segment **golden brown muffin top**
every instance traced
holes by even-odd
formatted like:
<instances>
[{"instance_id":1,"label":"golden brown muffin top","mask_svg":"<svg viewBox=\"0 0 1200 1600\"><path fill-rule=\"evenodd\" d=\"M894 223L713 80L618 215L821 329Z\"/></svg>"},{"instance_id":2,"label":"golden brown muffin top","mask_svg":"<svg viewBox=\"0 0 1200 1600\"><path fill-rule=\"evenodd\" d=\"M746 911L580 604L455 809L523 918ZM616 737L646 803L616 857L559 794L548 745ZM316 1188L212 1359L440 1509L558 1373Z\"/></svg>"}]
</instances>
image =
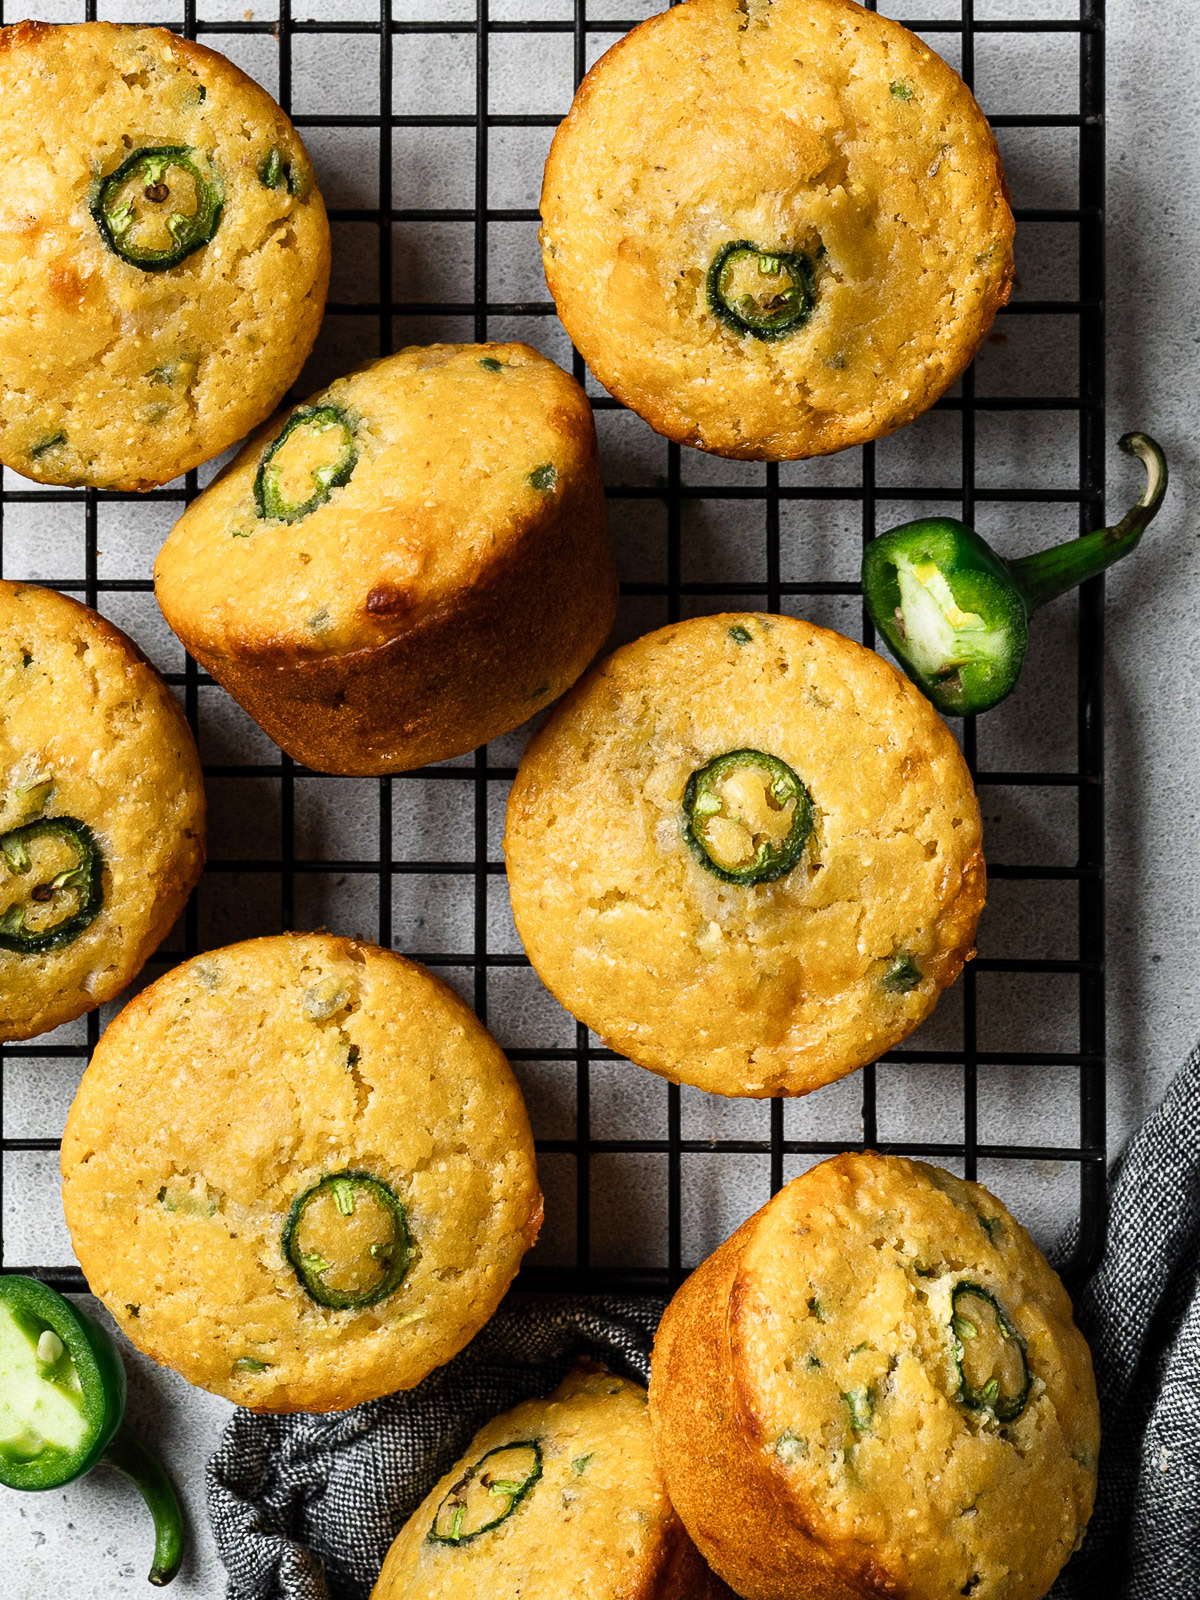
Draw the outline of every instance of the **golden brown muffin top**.
<instances>
[{"instance_id":1,"label":"golden brown muffin top","mask_svg":"<svg viewBox=\"0 0 1200 1600\"><path fill-rule=\"evenodd\" d=\"M542 1213L531 1136L519 1089L499 1048L463 1002L428 972L391 952L322 933L262 938L207 953L172 970L120 1012L100 1041L71 1110L62 1148L64 1206L76 1252L91 1285L138 1348L205 1388L260 1410L332 1410L413 1385L458 1351L493 1312L539 1228ZM294 1240L303 1271L320 1279L323 1301L310 1294L285 1250L298 1203L324 1180L348 1174L385 1185L404 1212L401 1229L363 1186L328 1187L305 1211ZM330 1308L330 1291L374 1289L400 1253L408 1267L386 1296L357 1307Z\"/></svg>"},{"instance_id":2,"label":"golden brown muffin top","mask_svg":"<svg viewBox=\"0 0 1200 1600\"><path fill-rule=\"evenodd\" d=\"M529 743L510 796L505 844L514 917L535 968L560 1000L615 1048L650 1069L720 1094L803 1093L874 1058L916 1027L969 955L984 892L980 813L968 771L952 735L922 695L875 653L840 635L787 615L723 614L676 623L622 647L581 681ZM755 883L724 881L688 837L689 784L722 755L750 751L767 755L807 792L812 824L799 857L783 875ZM795 798L770 794L753 760L713 784L704 831L714 854L736 868L765 845L776 848L795 815Z\"/></svg>"},{"instance_id":3,"label":"golden brown muffin top","mask_svg":"<svg viewBox=\"0 0 1200 1600\"><path fill-rule=\"evenodd\" d=\"M371 648L410 629L443 601L480 580L518 546L530 523L544 515L573 474L594 471L594 429L586 397L571 377L523 343L411 347L340 379L258 433L228 470L185 512L162 549L156 568L156 588L166 613L216 653L247 651L296 659Z\"/></svg>"},{"instance_id":4,"label":"golden brown muffin top","mask_svg":"<svg viewBox=\"0 0 1200 1600\"><path fill-rule=\"evenodd\" d=\"M1010 289L1013 229L995 139L958 74L907 30L846 0L690 0L636 27L591 69L554 141L544 176L542 238L547 278L569 332L599 380L667 436L726 455L785 460L836 450L886 433L921 413L965 367ZM760 338L724 325L709 303L708 274L725 246L747 242L760 253L731 262L724 303L735 309L745 298L769 319L801 317L787 335Z\"/></svg>"},{"instance_id":5,"label":"golden brown muffin top","mask_svg":"<svg viewBox=\"0 0 1200 1600\"><path fill-rule=\"evenodd\" d=\"M1086 1527L1095 1491L1099 1420L1090 1356L1061 1284L1025 1231L987 1190L923 1163L868 1153L834 1157L794 1180L747 1225L729 1304L729 1351L741 1415L778 1496L851 1571L862 1564L864 1549L904 1594L972 1595L977 1600L1033 1600L1043 1594Z\"/></svg>"},{"instance_id":6,"label":"golden brown muffin top","mask_svg":"<svg viewBox=\"0 0 1200 1600\"><path fill-rule=\"evenodd\" d=\"M0 581L0 854L0 930L35 935L76 919L88 894L84 857L98 851L101 862L99 910L70 942L34 954L0 946L0 1040L29 1037L79 1015L120 992L169 929L202 867L205 804L199 761L192 735L170 691L125 634L76 601L46 588ZM83 825L93 842L45 827L57 820Z\"/></svg>"},{"instance_id":7,"label":"golden brown muffin top","mask_svg":"<svg viewBox=\"0 0 1200 1600\"><path fill-rule=\"evenodd\" d=\"M371 1600L495 1600L498 1595L520 1594L523 1600L557 1600L568 1593L594 1600L653 1600L675 1593L663 1582L687 1539L669 1503L652 1448L645 1392L639 1385L588 1365L575 1369L548 1398L528 1401L488 1423L474 1438L468 1450L432 1490L392 1544ZM703 1586L689 1588L690 1600L701 1600ZM690 1553L699 1573L704 1566Z\"/></svg>"},{"instance_id":8,"label":"golden brown muffin top","mask_svg":"<svg viewBox=\"0 0 1200 1600\"><path fill-rule=\"evenodd\" d=\"M25 21L0 31L0 456L26 476L49 482L136 489L165 481L218 453L260 422L296 375L316 335L329 277L329 229L309 158L294 127L268 94L220 54L163 30L95 22L56 26ZM196 243L173 267L161 263ZM157 152L148 165L136 161L139 152Z\"/></svg>"}]
</instances>

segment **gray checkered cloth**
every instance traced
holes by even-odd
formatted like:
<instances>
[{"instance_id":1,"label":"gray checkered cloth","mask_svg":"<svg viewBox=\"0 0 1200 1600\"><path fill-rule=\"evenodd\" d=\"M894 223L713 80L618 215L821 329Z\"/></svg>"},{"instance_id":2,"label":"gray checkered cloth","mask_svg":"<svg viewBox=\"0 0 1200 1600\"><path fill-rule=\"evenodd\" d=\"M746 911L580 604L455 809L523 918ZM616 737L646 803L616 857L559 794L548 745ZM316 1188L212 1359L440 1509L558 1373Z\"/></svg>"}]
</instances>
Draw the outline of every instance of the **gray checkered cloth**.
<instances>
[{"instance_id":1,"label":"gray checkered cloth","mask_svg":"<svg viewBox=\"0 0 1200 1600\"><path fill-rule=\"evenodd\" d=\"M523 1399L548 1392L580 1355L591 1355L644 1382L648 1376L650 1344L663 1304L654 1300L531 1300L511 1299L466 1351L415 1389L335 1415L271 1417L236 1412L208 1469L208 1505L218 1548L229 1573L228 1600L365 1600L396 1532L485 1421ZM1200 1594L1200 1049L1126 1150L1115 1173L1110 1222L1102 1260L1077 1302L1076 1315L1094 1353L1104 1425L1099 1497L1087 1540L1053 1590L1054 1600L1156 1600Z\"/></svg>"}]
</instances>

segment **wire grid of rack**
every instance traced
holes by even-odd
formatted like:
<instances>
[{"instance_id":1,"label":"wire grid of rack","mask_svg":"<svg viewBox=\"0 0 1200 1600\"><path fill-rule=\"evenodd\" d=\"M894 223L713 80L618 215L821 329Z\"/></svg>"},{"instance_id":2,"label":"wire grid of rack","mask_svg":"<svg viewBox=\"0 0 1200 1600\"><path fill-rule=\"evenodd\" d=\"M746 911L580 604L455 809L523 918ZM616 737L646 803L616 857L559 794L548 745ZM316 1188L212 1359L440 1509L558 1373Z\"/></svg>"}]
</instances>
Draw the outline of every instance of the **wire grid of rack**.
<instances>
[{"instance_id":1,"label":"wire grid of rack","mask_svg":"<svg viewBox=\"0 0 1200 1600\"><path fill-rule=\"evenodd\" d=\"M1070 1175L1080 1217L1066 1276L1081 1276L1098 1251L1105 1195L1102 579L1079 595L1069 667L1049 703L1063 720L1052 747L1074 758L990 763L970 719L961 734L986 812L997 795L1059 798L1074 814L1074 856L1052 861L988 860L992 889L1069 885L1078 942L1074 953L981 957L966 970L935 1050L921 1033L840 1087L855 1103L855 1127L839 1134L808 1114L833 1088L801 1102L738 1103L738 1117L692 1126L689 1095L622 1064L581 1025L560 1015L550 1040L499 1031L530 1098L551 1215L561 1213L555 1248L536 1251L518 1280L524 1288L667 1291L717 1238L685 1239L685 1174L700 1162L710 1189L741 1159L760 1174L718 1235L807 1163L858 1144L929 1158L993 1182L1005 1163L1041 1164ZM981 393L974 369L930 415L958 435L958 448L924 453L924 472L884 483L876 445L847 454L832 479L815 464L747 469L656 442L666 465L651 481L609 483L613 515L652 506L661 565L656 577L623 582L623 604L653 623L728 606L808 611L833 603L874 643L852 570L834 577L789 576L788 533L795 518L849 513L843 556L853 567L891 500L975 519L993 506L1028 519L1040 508L1069 519L1062 536L1098 525L1104 497L1104 261L1103 0L1078 0L1078 12L1049 18L1057 0L1011 0L1034 17L991 15L991 0L931 0L932 15L900 18L953 59L973 86L980 49L1021 36L1077 52L1078 110L1001 113L983 104L997 130L1059 130L1077 142L1077 191L1062 204L1017 205L1018 248L1033 229L1075 239L1074 293L1015 300L996 327L1073 324L1078 336L1077 393ZM329 316L378 333L358 355L389 352L401 328L458 326L480 341L515 326L558 328L548 299L493 299L489 233L499 224L537 225L534 208L489 205L489 147L511 129L553 129L563 112L498 112L489 93L497 42L570 47L575 82L600 51L659 6L633 3L618 17L612 0L451 0L384 2L374 20L298 18L294 0L279 0L278 18L208 19L188 0L181 16L156 18L194 37L272 35L279 43L277 97L310 141L319 129L377 130L379 207L330 205L331 221L374 232L379 270L360 298L330 301ZM176 935L149 965L146 978L228 935L314 925L309 884L374 885L374 922L348 929L399 947L456 981L486 1023L496 1011L495 979L529 967L510 933L498 936L494 902L504 883L496 818L520 743L510 740L423 772L379 780L335 780L308 773L271 747L243 760L204 745L210 796L230 795L206 876ZM208 474L139 497L36 487L6 472L0 500L0 574L48 582L121 619L131 605L153 606L150 574L105 576L100 541L116 506L163 500L172 518ZM85 1287L77 1268L11 1236L31 1205L57 1205L52 1179L58 1137L19 1108L39 1099L38 1076L52 1064L72 1088L103 1026L96 1014L58 1034L0 1050L4 1097L0 1270L29 1269L66 1290ZM985 421L1019 413L1036 436L1053 416L1078 432L1068 483L1053 487L979 481L979 435ZM1027 987L1060 978L1077 1009L1077 1032L1064 1048L1012 1049L982 1013L978 986L998 974ZM396 138L416 130L473 140L473 203L433 208L395 205ZM470 231L470 297L412 299L396 288L397 228L449 222ZM1074 1136L1026 1143L1011 1134L1024 1115L1009 1102L1007 1136L984 1136L979 1098L995 1076L1018 1068L1069 1084ZM437 37L473 55L473 108L409 112L392 97L396 55ZM293 56L305 35L319 35L351 53L364 35L373 42L368 78L357 77L352 113L293 111ZM881 1111L882 1072L932 1070L958 1078L962 1120L942 1138L936 1120L896 1134ZM714 577L690 576L687 522L696 509L762 518L754 560ZM5 549L16 516L52 518L62 506L82 515L82 571L29 571ZM352 784L360 827L359 848L306 849L300 799L335 783L328 809L337 815ZM423 950L420 918L396 913L414 877L433 894L458 895L468 911L458 942ZM455 820L449 837L470 845L425 857L395 820L416 785ZM189 658L166 670L195 728L221 693ZM253 881L273 904L255 926L234 928L204 906L238 899ZM249 818L264 781L276 792L267 823L276 847L262 847L263 825ZM619 1211L618 1245L598 1248L594 1218L601 1198L610 1224ZM635 1093L625 1123L600 1115L602 1097ZM640 1194L627 1162L652 1162L656 1181ZM560 1090L574 1103L557 1121L539 1115ZM592 386L599 424L621 408ZM649 1083L663 1104L648 1111L633 1089Z\"/></svg>"}]
</instances>

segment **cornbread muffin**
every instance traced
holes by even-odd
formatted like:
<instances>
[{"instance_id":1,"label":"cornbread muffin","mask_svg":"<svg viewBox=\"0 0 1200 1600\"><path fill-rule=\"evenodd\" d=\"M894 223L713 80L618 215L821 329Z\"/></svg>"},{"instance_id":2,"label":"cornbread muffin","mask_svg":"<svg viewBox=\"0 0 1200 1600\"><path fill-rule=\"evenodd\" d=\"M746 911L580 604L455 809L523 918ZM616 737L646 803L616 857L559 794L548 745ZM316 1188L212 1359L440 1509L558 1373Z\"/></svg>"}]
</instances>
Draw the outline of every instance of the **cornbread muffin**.
<instances>
[{"instance_id":1,"label":"cornbread muffin","mask_svg":"<svg viewBox=\"0 0 1200 1600\"><path fill-rule=\"evenodd\" d=\"M601 58L585 79L552 144L541 199L544 266L560 317L597 378L661 434L727 456L772 460L810 457L872 440L909 422L932 404L969 363L1010 292L1014 225L995 139L967 87L941 59L900 25L845 0L693 0L643 22Z\"/></svg>"},{"instance_id":2,"label":"cornbread muffin","mask_svg":"<svg viewBox=\"0 0 1200 1600\"><path fill-rule=\"evenodd\" d=\"M462 1001L432 975L390 951L323 934L266 937L208 953L175 968L127 1006L101 1038L72 1107L62 1145L63 1202L75 1249L89 1283L139 1349L201 1386L256 1411L331 1411L415 1385L464 1346L495 1310L540 1226L541 1208L530 1129L518 1087L499 1048Z\"/></svg>"},{"instance_id":3,"label":"cornbread muffin","mask_svg":"<svg viewBox=\"0 0 1200 1600\"><path fill-rule=\"evenodd\" d=\"M225 450L269 414L300 371L321 321L329 275L329 229L309 158L294 127L268 94L221 55L161 29L92 22L60 26L25 21L0 30L0 462L45 483L142 490L167 481Z\"/></svg>"},{"instance_id":4,"label":"cornbread muffin","mask_svg":"<svg viewBox=\"0 0 1200 1600\"><path fill-rule=\"evenodd\" d=\"M870 1154L837 1156L792 1181L701 1266L676 1294L657 1332L650 1394L655 1443L671 1498L703 1555L746 1600L860 1600L887 1595L913 1600L1039 1600L1082 1538L1095 1494L1100 1419L1090 1357L1061 1284L1025 1231L984 1188L922 1163Z\"/></svg>"},{"instance_id":5,"label":"cornbread muffin","mask_svg":"<svg viewBox=\"0 0 1200 1600\"><path fill-rule=\"evenodd\" d=\"M569 1593L593 1600L717 1600L730 1592L704 1565L668 1501L653 1451L644 1389L591 1363L582 1363L548 1398L531 1400L492 1420L475 1437L466 1453L432 1490L392 1544L371 1600L491 1600L519 1594L522 1600L558 1600Z\"/></svg>"},{"instance_id":6,"label":"cornbread muffin","mask_svg":"<svg viewBox=\"0 0 1200 1600\"><path fill-rule=\"evenodd\" d=\"M224 475L184 513L160 553L155 573L157 597L169 623L192 653L286 752L315 769L349 775L402 771L465 752L520 724L574 682L603 642L615 614L616 586L590 407L577 383L522 343L411 348L344 377L256 436Z\"/></svg>"},{"instance_id":7,"label":"cornbread muffin","mask_svg":"<svg viewBox=\"0 0 1200 1600\"><path fill-rule=\"evenodd\" d=\"M948 729L919 692L879 656L840 635L787 616L728 614L686 620L624 646L594 670L536 733L520 766L508 805L506 850L513 914L526 950L546 987L612 1047L653 1072L723 1095L803 1094L874 1059L913 1031L969 957L985 890L979 809L966 766Z\"/></svg>"},{"instance_id":8,"label":"cornbread muffin","mask_svg":"<svg viewBox=\"0 0 1200 1600\"><path fill-rule=\"evenodd\" d=\"M113 998L132 980L178 918L203 866L205 805L199 759L189 727L166 685L124 633L84 605L48 589L0 580L0 1041L23 1040L71 1020Z\"/></svg>"}]
</instances>

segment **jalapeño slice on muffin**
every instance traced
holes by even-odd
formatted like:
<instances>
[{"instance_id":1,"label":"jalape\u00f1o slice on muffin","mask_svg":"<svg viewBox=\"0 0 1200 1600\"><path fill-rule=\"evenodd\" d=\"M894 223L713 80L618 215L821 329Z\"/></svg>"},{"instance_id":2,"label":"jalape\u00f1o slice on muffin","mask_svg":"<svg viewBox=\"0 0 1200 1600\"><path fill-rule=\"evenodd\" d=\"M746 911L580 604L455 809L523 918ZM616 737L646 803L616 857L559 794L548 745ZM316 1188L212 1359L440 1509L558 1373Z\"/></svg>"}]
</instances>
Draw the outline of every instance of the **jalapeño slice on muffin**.
<instances>
[{"instance_id":1,"label":"jalape\u00f1o slice on muffin","mask_svg":"<svg viewBox=\"0 0 1200 1600\"><path fill-rule=\"evenodd\" d=\"M333 403L300 408L293 414L263 456L254 479L254 495L258 516L293 523L301 520L330 498L332 490L349 482L359 459L353 423L347 411Z\"/></svg>"},{"instance_id":2,"label":"jalape\u00f1o slice on muffin","mask_svg":"<svg viewBox=\"0 0 1200 1600\"><path fill-rule=\"evenodd\" d=\"M715 316L734 331L765 340L781 339L805 326L815 305L815 279L811 262L803 253L768 250L743 239L725 244L710 263L706 283L709 305Z\"/></svg>"},{"instance_id":3,"label":"jalape\u00f1o slice on muffin","mask_svg":"<svg viewBox=\"0 0 1200 1600\"><path fill-rule=\"evenodd\" d=\"M0 903L8 899L0 913L0 949L28 956L61 949L75 940L97 918L103 905L103 855L92 832L83 822L71 817L41 818L0 835Z\"/></svg>"},{"instance_id":4,"label":"jalape\u00f1o slice on muffin","mask_svg":"<svg viewBox=\"0 0 1200 1600\"><path fill-rule=\"evenodd\" d=\"M991 1411L1000 1423L1012 1422L1026 1409L1033 1378L1026 1359L1025 1342L993 1293L975 1283L962 1280L953 1289L951 1327L954 1339L955 1358L960 1377L958 1398L969 1410Z\"/></svg>"},{"instance_id":5,"label":"jalape\u00f1o slice on muffin","mask_svg":"<svg viewBox=\"0 0 1200 1600\"><path fill-rule=\"evenodd\" d=\"M413 1251L404 1207L389 1185L365 1172L343 1172L326 1176L295 1199L284 1228L283 1249L305 1291L320 1304L331 1309L358 1309L378 1303L397 1288L407 1273Z\"/></svg>"},{"instance_id":6,"label":"jalape\u00f1o slice on muffin","mask_svg":"<svg viewBox=\"0 0 1200 1600\"><path fill-rule=\"evenodd\" d=\"M431 1541L454 1545L462 1544L494 1529L509 1518L543 1476L543 1452L538 1440L520 1440L494 1447L477 1460L448 1492L439 1506L428 1535Z\"/></svg>"},{"instance_id":7,"label":"jalape\u00f1o slice on muffin","mask_svg":"<svg viewBox=\"0 0 1200 1600\"><path fill-rule=\"evenodd\" d=\"M813 828L812 796L791 767L778 758L750 748L726 752L690 774L684 798L685 838L701 864L724 882L752 885L774 881L789 873L799 861Z\"/></svg>"},{"instance_id":8,"label":"jalape\u00f1o slice on muffin","mask_svg":"<svg viewBox=\"0 0 1200 1600\"><path fill-rule=\"evenodd\" d=\"M137 149L97 186L91 210L107 247L128 264L149 272L166 271L212 240L222 219L223 189L208 157L190 146L164 145Z\"/></svg>"}]
</instances>

